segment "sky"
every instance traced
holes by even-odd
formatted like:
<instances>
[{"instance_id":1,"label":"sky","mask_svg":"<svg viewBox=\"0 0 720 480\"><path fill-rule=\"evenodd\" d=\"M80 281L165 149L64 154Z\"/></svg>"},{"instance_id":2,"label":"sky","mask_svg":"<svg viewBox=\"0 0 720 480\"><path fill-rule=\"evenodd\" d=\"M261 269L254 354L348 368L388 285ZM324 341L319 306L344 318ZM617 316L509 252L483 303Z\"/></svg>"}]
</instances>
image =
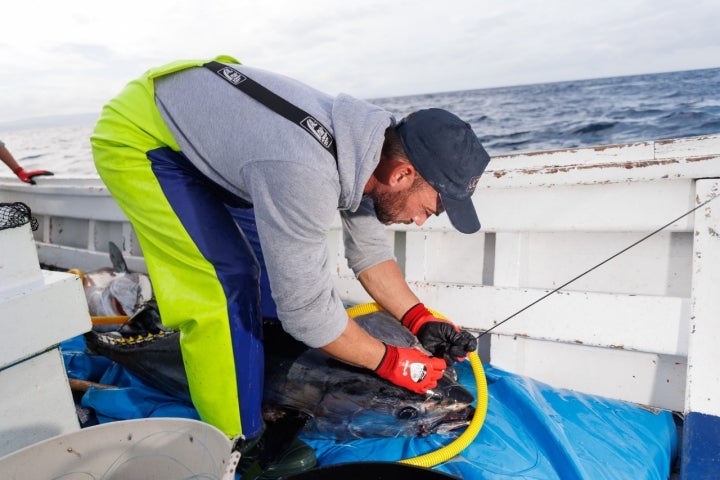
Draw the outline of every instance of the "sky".
<instances>
[{"instance_id":1,"label":"sky","mask_svg":"<svg viewBox=\"0 0 720 480\"><path fill-rule=\"evenodd\" d=\"M637 74L720 67L720 2L713 0L420 0L124 0L118 3L101 0L22 0L3 10L0 31L0 126L29 118L98 112L128 82L150 68L179 59L208 58L228 53L246 64L288 75L333 95L341 92L367 99L416 94Z\"/></svg>"}]
</instances>

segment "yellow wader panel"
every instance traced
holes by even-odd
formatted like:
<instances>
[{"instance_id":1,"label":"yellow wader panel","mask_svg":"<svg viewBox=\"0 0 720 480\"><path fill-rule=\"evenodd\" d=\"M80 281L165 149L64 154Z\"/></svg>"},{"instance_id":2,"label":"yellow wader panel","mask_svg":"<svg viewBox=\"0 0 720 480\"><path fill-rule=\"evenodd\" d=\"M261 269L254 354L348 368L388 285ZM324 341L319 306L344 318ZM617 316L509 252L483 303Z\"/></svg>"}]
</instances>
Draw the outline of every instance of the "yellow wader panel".
<instances>
[{"instance_id":1,"label":"yellow wader panel","mask_svg":"<svg viewBox=\"0 0 720 480\"><path fill-rule=\"evenodd\" d=\"M152 171L146 152L162 147L179 148L155 106L153 78L204 64L204 61L179 61L148 71L140 78L129 83L122 92L105 106L91 138L94 161L101 178L134 227L145 257L164 325L181 330L180 342L193 402L203 420L215 426L232 438L242 433L226 298L213 266L204 258L175 214ZM240 63L231 57L221 56L216 61Z\"/></svg>"}]
</instances>

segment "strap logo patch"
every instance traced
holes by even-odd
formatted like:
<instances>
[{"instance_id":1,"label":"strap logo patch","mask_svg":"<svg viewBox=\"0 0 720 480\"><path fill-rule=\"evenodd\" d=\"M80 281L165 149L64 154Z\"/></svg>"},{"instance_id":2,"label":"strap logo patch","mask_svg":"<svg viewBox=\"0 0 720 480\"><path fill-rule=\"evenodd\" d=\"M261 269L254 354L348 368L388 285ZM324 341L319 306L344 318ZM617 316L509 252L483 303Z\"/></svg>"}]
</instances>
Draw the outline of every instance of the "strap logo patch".
<instances>
[{"instance_id":1,"label":"strap logo patch","mask_svg":"<svg viewBox=\"0 0 720 480\"><path fill-rule=\"evenodd\" d=\"M311 116L308 116L301 121L300 125L317 138L318 141L326 148L330 148L333 142L333 138L323 125Z\"/></svg>"},{"instance_id":2,"label":"strap logo patch","mask_svg":"<svg viewBox=\"0 0 720 480\"><path fill-rule=\"evenodd\" d=\"M224 67L218 72L221 76L234 85L237 85L245 81L248 78L241 73L229 67Z\"/></svg>"}]
</instances>

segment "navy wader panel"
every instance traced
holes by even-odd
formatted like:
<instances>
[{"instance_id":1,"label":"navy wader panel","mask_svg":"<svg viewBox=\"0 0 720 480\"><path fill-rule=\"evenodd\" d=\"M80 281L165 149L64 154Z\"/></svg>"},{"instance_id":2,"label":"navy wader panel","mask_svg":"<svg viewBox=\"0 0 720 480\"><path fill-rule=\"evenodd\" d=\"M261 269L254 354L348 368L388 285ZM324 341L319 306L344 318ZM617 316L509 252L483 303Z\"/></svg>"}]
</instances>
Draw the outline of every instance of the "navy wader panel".
<instances>
[{"instance_id":1,"label":"navy wader panel","mask_svg":"<svg viewBox=\"0 0 720 480\"><path fill-rule=\"evenodd\" d=\"M160 184L164 193L176 214L204 257L214 265L217 277L226 295L235 366L237 388L243 432L250 438L262 430L261 406L264 375L264 359L262 339L262 320L260 308L259 274L260 268L252 248L228 210L227 205L250 205L206 178L182 153L165 147L147 152L152 164L152 169Z\"/></svg>"}]
</instances>

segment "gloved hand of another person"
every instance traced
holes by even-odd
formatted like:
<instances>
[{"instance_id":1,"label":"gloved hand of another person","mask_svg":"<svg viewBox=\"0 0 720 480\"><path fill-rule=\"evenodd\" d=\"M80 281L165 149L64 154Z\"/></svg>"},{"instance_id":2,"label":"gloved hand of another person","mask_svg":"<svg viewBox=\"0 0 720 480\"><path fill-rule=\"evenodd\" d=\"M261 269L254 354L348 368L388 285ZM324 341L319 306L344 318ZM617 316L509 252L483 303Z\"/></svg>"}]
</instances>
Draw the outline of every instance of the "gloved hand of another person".
<instances>
[{"instance_id":1,"label":"gloved hand of another person","mask_svg":"<svg viewBox=\"0 0 720 480\"><path fill-rule=\"evenodd\" d=\"M377 375L397 385L417 393L423 394L429 389L433 388L437 385L437 381L441 378L446 367L446 363L443 359L427 356L416 348L400 347L385 344L386 350L382 360L375 370Z\"/></svg>"},{"instance_id":2,"label":"gloved hand of another person","mask_svg":"<svg viewBox=\"0 0 720 480\"><path fill-rule=\"evenodd\" d=\"M406 312L401 321L418 339L423 346L434 356L444 358L448 365L463 359L468 353L477 349L477 339L469 332L462 330L451 322L434 316L423 304L419 303Z\"/></svg>"},{"instance_id":3,"label":"gloved hand of another person","mask_svg":"<svg viewBox=\"0 0 720 480\"><path fill-rule=\"evenodd\" d=\"M51 175L49 176L55 175L51 172L46 170L40 170L26 171L21 167L14 169L13 171L20 180L26 183L35 184L37 183L33 179L34 176Z\"/></svg>"}]
</instances>

